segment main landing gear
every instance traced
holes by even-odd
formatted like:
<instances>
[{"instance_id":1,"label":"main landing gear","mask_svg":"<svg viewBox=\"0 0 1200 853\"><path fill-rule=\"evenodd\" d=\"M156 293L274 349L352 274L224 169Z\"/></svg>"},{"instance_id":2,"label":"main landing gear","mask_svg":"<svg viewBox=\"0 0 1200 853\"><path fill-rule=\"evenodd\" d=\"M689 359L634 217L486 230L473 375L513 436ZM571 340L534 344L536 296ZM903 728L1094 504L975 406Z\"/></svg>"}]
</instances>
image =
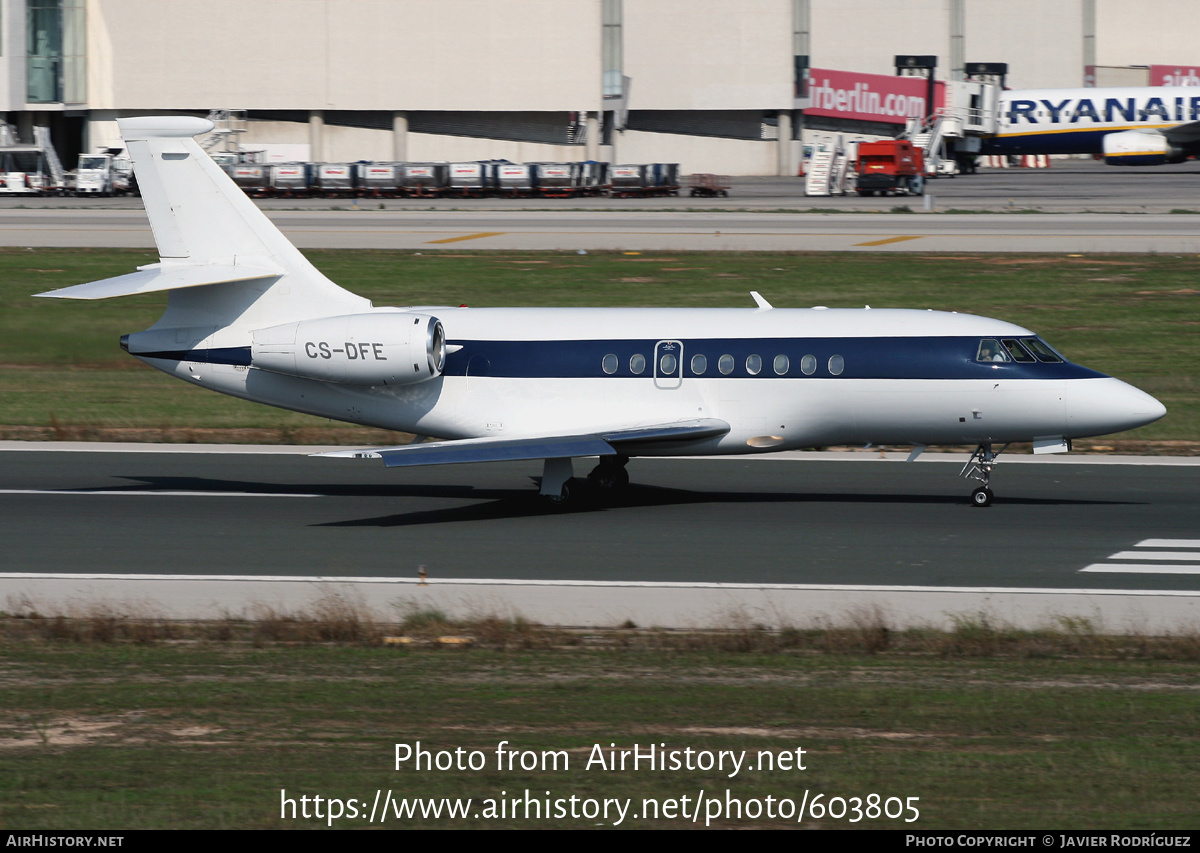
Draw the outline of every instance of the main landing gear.
<instances>
[{"instance_id":1,"label":"main landing gear","mask_svg":"<svg viewBox=\"0 0 1200 853\"><path fill-rule=\"evenodd\" d=\"M629 483L629 476L625 467L629 460L628 456L601 456L597 465L588 475L588 482L594 486L605 492L611 492L625 488Z\"/></svg>"},{"instance_id":2,"label":"main landing gear","mask_svg":"<svg viewBox=\"0 0 1200 853\"><path fill-rule=\"evenodd\" d=\"M578 489L578 482L573 480L573 467L571 458L545 459L540 494L551 507L560 508L566 506L572 497L573 488ZM628 486L629 476L625 468L629 460L628 455L601 456L599 462L587 477L588 484L596 492L605 496L612 495Z\"/></svg>"},{"instance_id":3,"label":"main landing gear","mask_svg":"<svg viewBox=\"0 0 1200 853\"><path fill-rule=\"evenodd\" d=\"M996 464L997 457L1009 446L1005 444L999 451L993 452L991 443L983 443L978 445L960 473L960 476L979 481L982 485L976 488L971 495L972 505L979 507L987 507L991 505L993 498L993 493L989 486L991 474Z\"/></svg>"}]
</instances>

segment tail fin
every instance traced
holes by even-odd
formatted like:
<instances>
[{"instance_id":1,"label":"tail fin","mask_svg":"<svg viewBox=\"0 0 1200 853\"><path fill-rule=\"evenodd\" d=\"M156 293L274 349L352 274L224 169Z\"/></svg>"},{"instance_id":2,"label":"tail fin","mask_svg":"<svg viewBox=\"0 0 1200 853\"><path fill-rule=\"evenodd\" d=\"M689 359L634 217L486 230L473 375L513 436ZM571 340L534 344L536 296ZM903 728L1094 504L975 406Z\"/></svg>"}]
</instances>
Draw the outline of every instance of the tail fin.
<instances>
[{"instance_id":1,"label":"tail fin","mask_svg":"<svg viewBox=\"0 0 1200 853\"><path fill-rule=\"evenodd\" d=\"M191 137L212 129L209 120L182 116L153 116L117 120L129 151L160 256L160 263L139 269L136 273L41 294L52 297L93 299L163 290L171 291L166 314L157 325L193 325L202 313L204 324L250 329L313 317L368 311L371 303L337 286L312 266Z\"/></svg>"}]
</instances>

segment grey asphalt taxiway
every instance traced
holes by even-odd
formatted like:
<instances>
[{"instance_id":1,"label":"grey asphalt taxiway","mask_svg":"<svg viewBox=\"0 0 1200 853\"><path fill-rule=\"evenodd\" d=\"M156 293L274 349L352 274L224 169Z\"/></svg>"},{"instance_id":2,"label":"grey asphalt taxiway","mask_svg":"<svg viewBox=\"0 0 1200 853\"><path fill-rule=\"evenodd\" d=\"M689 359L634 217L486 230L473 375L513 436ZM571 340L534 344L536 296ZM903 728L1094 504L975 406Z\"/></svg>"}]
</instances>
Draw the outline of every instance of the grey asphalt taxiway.
<instances>
[{"instance_id":1,"label":"grey asphalt taxiway","mask_svg":"<svg viewBox=\"0 0 1200 853\"><path fill-rule=\"evenodd\" d=\"M368 249L425 252L441 250L628 251L820 251L1043 252L1063 253L1116 252L1200 253L1200 217L1163 214L1007 214L947 215L864 213L781 213L750 211L625 211L565 210L557 212L521 210L346 211L269 211L270 218L301 249ZM152 236L143 211L84 210L70 211L0 211L0 246L127 248L154 249Z\"/></svg>"},{"instance_id":2,"label":"grey asphalt taxiway","mask_svg":"<svg viewBox=\"0 0 1200 853\"><path fill-rule=\"evenodd\" d=\"M734 178L730 198L562 199L265 199L257 203L301 249L387 249L420 252L443 250L664 251L713 250L719 251L1124 252L1200 253L1200 215L1200 190L1200 165L1193 163L1125 170L1089 161L1057 161L1051 169L988 169L974 175L930 181L929 212L922 197L805 197L799 178ZM154 247L140 199L21 199L0 199L0 247Z\"/></svg>"},{"instance_id":3,"label":"grey asphalt taxiway","mask_svg":"<svg viewBox=\"0 0 1200 853\"><path fill-rule=\"evenodd\" d=\"M584 497L566 512L547 509L531 485L539 466L525 463L453 466L395 472L369 460L311 458L293 449L45 446L0 444L0 595L10 601L68 600L85 592L110 600L143 599L191 616L238 612L252 601L298 601L318 589L351 587L377 604L435 601L445 609L495 609L567 624L696 625L723 612L752 613L765 623L819 621L856 607L882 607L893 624L936 624L964 612L990 612L1007 621L1025 623L1070 615L1103 623L1112 629L1173 629L1200 618L1200 460L1011 457L995 474L996 504L984 510L970 506L960 457L929 453L913 464L872 452L767 455L753 458L632 461L633 486L614 500ZM429 585L418 585L422 565Z\"/></svg>"}]
</instances>

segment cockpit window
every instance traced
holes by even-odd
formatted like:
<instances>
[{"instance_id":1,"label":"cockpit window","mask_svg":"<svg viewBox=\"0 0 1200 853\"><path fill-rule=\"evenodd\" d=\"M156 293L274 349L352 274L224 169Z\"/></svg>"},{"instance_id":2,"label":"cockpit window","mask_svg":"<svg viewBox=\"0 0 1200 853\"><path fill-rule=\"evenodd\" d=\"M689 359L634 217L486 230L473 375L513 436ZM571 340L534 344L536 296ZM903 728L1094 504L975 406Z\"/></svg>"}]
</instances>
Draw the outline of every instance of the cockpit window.
<instances>
[{"instance_id":1,"label":"cockpit window","mask_svg":"<svg viewBox=\"0 0 1200 853\"><path fill-rule=\"evenodd\" d=\"M1006 363L1012 361L1007 353L996 339L984 339L981 340L976 360L980 362L989 362Z\"/></svg>"},{"instance_id":2,"label":"cockpit window","mask_svg":"<svg viewBox=\"0 0 1200 853\"><path fill-rule=\"evenodd\" d=\"M1039 338L1022 339L1022 344L1032 352L1037 357L1039 361L1046 363L1061 363L1065 360L1060 356L1048 345Z\"/></svg>"},{"instance_id":3,"label":"cockpit window","mask_svg":"<svg viewBox=\"0 0 1200 853\"><path fill-rule=\"evenodd\" d=\"M1003 339L1002 343L1014 360L1019 363L1035 363L1035 358L1028 353L1024 347L1015 339Z\"/></svg>"}]
</instances>

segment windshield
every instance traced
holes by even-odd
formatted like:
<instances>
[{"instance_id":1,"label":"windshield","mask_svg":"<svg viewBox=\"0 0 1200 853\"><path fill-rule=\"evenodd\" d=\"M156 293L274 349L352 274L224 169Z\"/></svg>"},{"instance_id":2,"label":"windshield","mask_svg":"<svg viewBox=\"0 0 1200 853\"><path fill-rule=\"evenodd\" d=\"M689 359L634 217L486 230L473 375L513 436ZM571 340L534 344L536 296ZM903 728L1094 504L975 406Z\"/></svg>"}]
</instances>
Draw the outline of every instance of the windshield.
<instances>
[{"instance_id":1,"label":"windshield","mask_svg":"<svg viewBox=\"0 0 1200 853\"><path fill-rule=\"evenodd\" d=\"M107 158L96 156L85 156L80 158L79 165L79 169L103 169L107 168Z\"/></svg>"},{"instance_id":2,"label":"windshield","mask_svg":"<svg viewBox=\"0 0 1200 853\"><path fill-rule=\"evenodd\" d=\"M1024 339L1022 342L1039 360L1045 363L1060 363L1065 360L1059 354L1043 341L1039 338L1034 338Z\"/></svg>"}]
</instances>

